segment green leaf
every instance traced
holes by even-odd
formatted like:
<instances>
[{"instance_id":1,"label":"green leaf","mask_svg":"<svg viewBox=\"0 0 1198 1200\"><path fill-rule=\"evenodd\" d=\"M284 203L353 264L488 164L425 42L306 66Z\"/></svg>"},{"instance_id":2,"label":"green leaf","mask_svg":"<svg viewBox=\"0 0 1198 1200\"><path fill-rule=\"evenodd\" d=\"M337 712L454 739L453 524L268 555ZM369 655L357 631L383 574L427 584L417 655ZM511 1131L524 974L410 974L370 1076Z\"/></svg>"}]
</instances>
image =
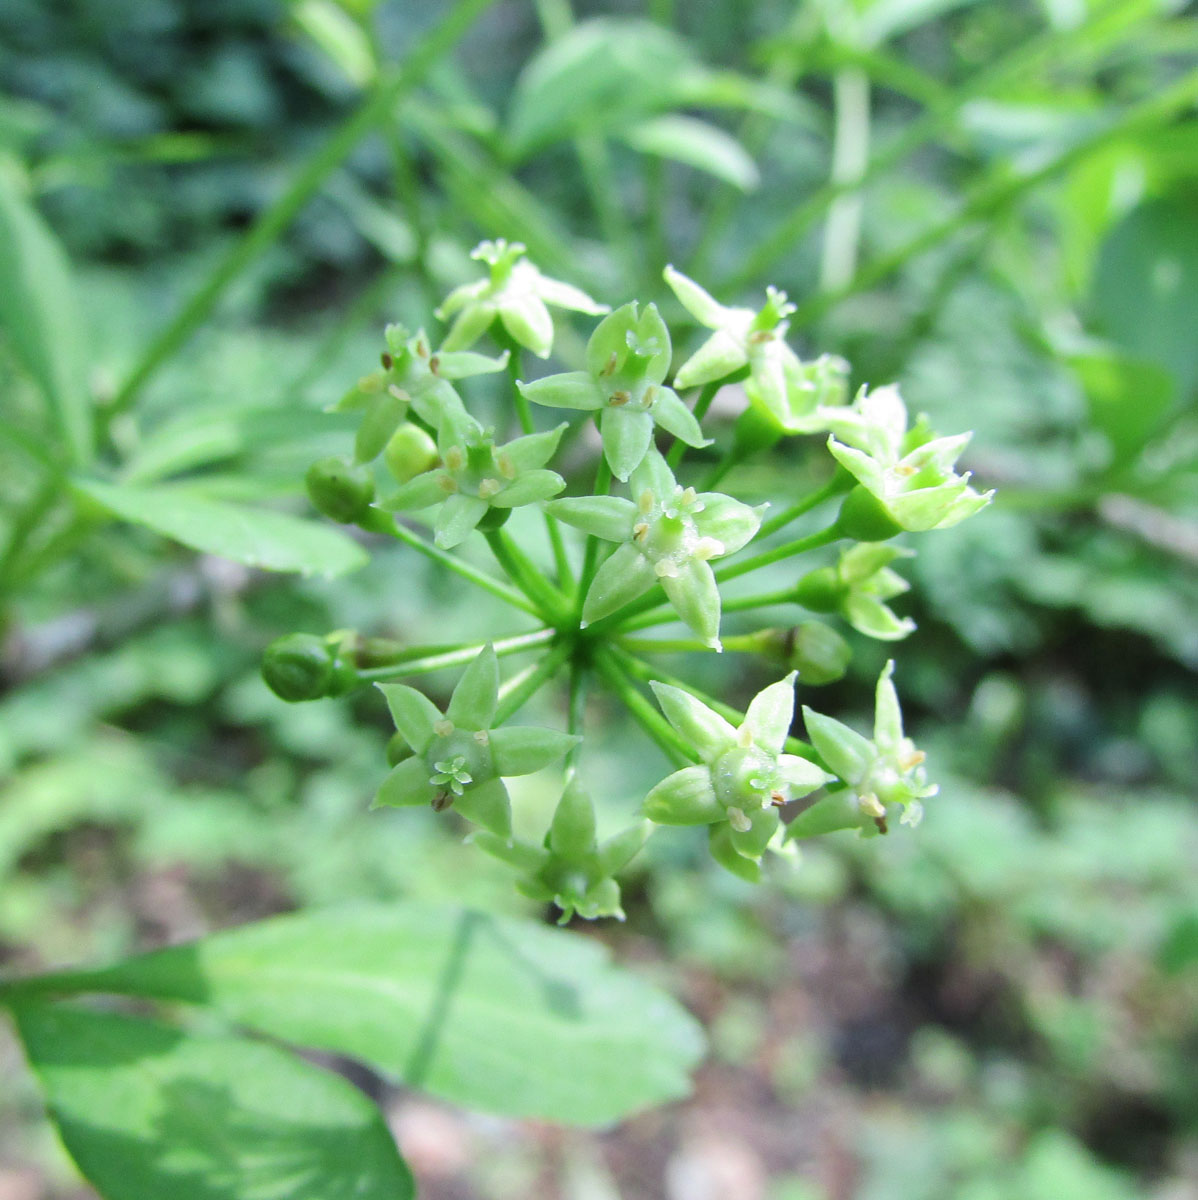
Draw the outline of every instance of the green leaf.
<instances>
[{"instance_id":1,"label":"green leaf","mask_svg":"<svg viewBox=\"0 0 1198 1200\"><path fill-rule=\"evenodd\" d=\"M623 132L623 139L636 150L682 163L711 175L744 191L752 191L760 182L760 174L752 157L739 141L722 129L707 122L693 118L671 114L650 119L630 127Z\"/></svg>"},{"instance_id":2,"label":"green leaf","mask_svg":"<svg viewBox=\"0 0 1198 1200\"><path fill-rule=\"evenodd\" d=\"M1176 389L1173 378L1168 371L1154 362L1129 358L1114 352L1098 350L1071 358L1071 364L1081 380L1088 404L1091 421L1110 441L1116 464L1127 464L1160 429L1174 401Z\"/></svg>"},{"instance_id":3,"label":"green leaf","mask_svg":"<svg viewBox=\"0 0 1198 1200\"><path fill-rule=\"evenodd\" d=\"M284 916L69 979L83 988L208 1005L228 1018L271 1037L348 1056L454 1103L485 1111L599 1126L689 1092L688 1073L702 1054L702 1036L694 1020L668 996L608 961L606 951L593 941L523 921L501 919L448 906L400 903Z\"/></svg>"},{"instance_id":4,"label":"green leaf","mask_svg":"<svg viewBox=\"0 0 1198 1200\"><path fill-rule=\"evenodd\" d=\"M130 487L77 478L73 486L116 516L147 528L201 552L216 555L262 569L337 576L365 565L368 556L356 543L335 530L272 510L254 509L205 497L180 485Z\"/></svg>"},{"instance_id":5,"label":"green leaf","mask_svg":"<svg viewBox=\"0 0 1198 1200\"><path fill-rule=\"evenodd\" d=\"M415 1195L413 1181L378 1110L350 1083L272 1046L233 1037L191 1036L164 1024L65 1005L29 1005L16 1009L16 1021L30 1061L45 1091L51 1115L80 1170L107 1200L273 1200L407 1200Z\"/></svg>"},{"instance_id":6,"label":"green leaf","mask_svg":"<svg viewBox=\"0 0 1198 1200\"><path fill-rule=\"evenodd\" d=\"M542 769L565 755L579 740L577 736L546 728L527 726L513 726L494 730L491 734L491 746L495 767L501 775L509 777L531 774Z\"/></svg>"},{"instance_id":7,"label":"green leaf","mask_svg":"<svg viewBox=\"0 0 1198 1200\"><path fill-rule=\"evenodd\" d=\"M54 417L56 427L76 464L86 464L94 453L91 402L87 389L82 320L67 258L54 234L31 205L0 174L0 325L7 333L14 353L36 381Z\"/></svg>"}]
</instances>

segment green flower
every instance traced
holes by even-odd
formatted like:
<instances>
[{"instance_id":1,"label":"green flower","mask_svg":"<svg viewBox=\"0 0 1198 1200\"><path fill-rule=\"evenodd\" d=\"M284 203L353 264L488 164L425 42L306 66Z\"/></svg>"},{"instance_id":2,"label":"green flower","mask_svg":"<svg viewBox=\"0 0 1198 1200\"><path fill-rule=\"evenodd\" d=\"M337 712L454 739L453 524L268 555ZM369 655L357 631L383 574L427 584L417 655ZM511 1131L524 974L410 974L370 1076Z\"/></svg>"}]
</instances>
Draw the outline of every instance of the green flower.
<instances>
[{"instance_id":1,"label":"green flower","mask_svg":"<svg viewBox=\"0 0 1198 1200\"><path fill-rule=\"evenodd\" d=\"M823 426L832 432L827 446L834 456L878 502L899 528L920 531L952 526L985 507L994 495L993 490L980 495L969 484L970 474L956 475L954 465L972 434L936 438L922 420L909 430L907 411L896 384L869 390L862 388L851 406L822 411Z\"/></svg>"},{"instance_id":2,"label":"green flower","mask_svg":"<svg viewBox=\"0 0 1198 1200\"><path fill-rule=\"evenodd\" d=\"M900 618L886 605L887 601L909 590L909 584L888 565L899 557L911 557L913 552L907 549L875 543L859 543L842 553L836 567L821 568L806 575L797 586L795 595L800 605L817 612L837 612L862 634L881 640L898 640L905 637L917 627L911 618Z\"/></svg>"},{"instance_id":3,"label":"green flower","mask_svg":"<svg viewBox=\"0 0 1198 1200\"><path fill-rule=\"evenodd\" d=\"M445 340L443 349L451 351L461 350L473 344L498 318L512 339L543 359L549 356L555 330L546 304L599 316L609 310L573 286L547 277L525 258L525 245L498 240L481 242L470 256L489 265L488 277L455 288L436 311L437 319L444 321L456 314L456 319Z\"/></svg>"},{"instance_id":4,"label":"green flower","mask_svg":"<svg viewBox=\"0 0 1198 1200\"><path fill-rule=\"evenodd\" d=\"M890 660L881 673L877 684L874 735L872 742L840 722L804 707L803 714L808 736L828 768L847 786L831 792L797 817L788 828L790 837L806 837L846 828L886 831L889 806L902 806L902 822L914 826L922 818L922 800L938 793L938 786L928 784L923 764L927 757L903 733L900 705L891 679L894 665Z\"/></svg>"},{"instance_id":5,"label":"green flower","mask_svg":"<svg viewBox=\"0 0 1198 1200\"><path fill-rule=\"evenodd\" d=\"M543 467L555 451L565 425L546 432L522 436L502 446L496 446L493 433L464 413L443 418L437 440L443 466L414 476L381 505L393 511L420 509L441 503L434 524L436 545L448 549L460 544L492 510L507 511L554 496L566 486L561 476Z\"/></svg>"},{"instance_id":6,"label":"green flower","mask_svg":"<svg viewBox=\"0 0 1198 1200\"><path fill-rule=\"evenodd\" d=\"M652 443L655 424L695 448L709 444L689 408L663 383L672 358L669 331L652 303L638 313L637 305L631 302L607 316L596 329L587 345L587 370L553 375L518 387L530 401L547 406L596 412L607 461L615 477L624 482L643 460Z\"/></svg>"},{"instance_id":7,"label":"green flower","mask_svg":"<svg viewBox=\"0 0 1198 1200\"><path fill-rule=\"evenodd\" d=\"M810 761L782 752L793 720L795 671L763 690L752 700L739 729L682 689L656 682L650 684L668 721L701 758L701 765L683 768L653 787L644 804L645 815L657 824L708 825L712 853L721 864L742 877L757 879L761 854L782 831L779 808L825 784L831 777Z\"/></svg>"},{"instance_id":8,"label":"green flower","mask_svg":"<svg viewBox=\"0 0 1198 1200\"><path fill-rule=\"evenodd\" d=\"M611 916L623 921L624 914L620 904L620 889L614 877L634 857L647 839L653 827L643 821L600 844L596 838L594 807L576 778L566 786L542 846L482 832L473 841L486 852L516 867L523 874L517 889L540 903L554 903L562 912L560 923L565 924L575 913L587 919Z\"/></svg>"},{"instance_id":9,"label":"green flower","mask_svg":"<svg viewBox=\"0 0 1198 1200\"><path fill-rule=\"evenodd\" d=\"M745 368L749 369L744 391L754 407L787 433L811 433L825 428L819 413L826 407L842 404L847 397L848 364L837 356L825 355L805 364L784 341L789 327L786 318L795 310L783 292L768 287L766 305L759 311L723 306L695 282L668 265L663 276L685 308L702 324L715 332L679 370L673 383L680 390L714 381Z\"/></svg>"},{"instance_id":10,"label":"green flower","mask_svg":"<svg viewBox=\"0 0 1198 1200\"><path fill-rule=\"evenodd\" d=\"M545 508L558 518L597 537L621 543L598 569L585 598L582 616L588 624L616 611L660 582L681 619L715 649L719 650L720 596L710 561L739 550L753 537L759 527L765 506L754 508L720 493L696 493L693 488L679 486L661 454L651 450L629 479L634 501L611 496L570 498L550 502Z\"/></svg>"},{"instance_id":11,"label":"green flower","mask_svg":"<svg viewBox=\"0 0 1198 1200\"><path fill-rule=\"evenodd\" d=\"M383 369L366 376L335 407L336 411L365 410L355 441L355 460L360 463L372 461L380 454L413 409L430 427L437 428L445 415L463 415L465 409L452 381L505 369L508 359L507 353L496 359L469 352L433 352L423 329L412 335L403 326L392 324L384 329L388 349L383 356Z\"/></svg>"},{"instance_id":12,"label":"green flower","mask_svg":"<svg viewBox=\"0 0 1198 1200\"><path fill-rule=\"evenodd\" d=\"M530 774L561 758L579 738L546 728L517 726L492 729L498 703L498 662L493 648L488 644L464 672L453 692L444 716L421 692L402 684L380 684L399 732L414 752L391 770L379 789L373 806L411 806L429 804L436 812L452 806L462 816L504 839L511 835L510 800L502 778Z\"/></svg>"}]
</instances>

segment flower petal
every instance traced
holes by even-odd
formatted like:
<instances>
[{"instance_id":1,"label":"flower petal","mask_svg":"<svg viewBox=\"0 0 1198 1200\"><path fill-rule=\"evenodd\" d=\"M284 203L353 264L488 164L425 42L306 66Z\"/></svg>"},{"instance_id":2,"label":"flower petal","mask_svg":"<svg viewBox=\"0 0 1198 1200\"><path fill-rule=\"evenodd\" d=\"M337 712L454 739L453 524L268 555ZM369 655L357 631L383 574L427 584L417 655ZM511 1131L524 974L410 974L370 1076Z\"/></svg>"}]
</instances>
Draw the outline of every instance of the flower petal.
<instances>
[{"instance_id":1,"label":"flower petal","mask_svg":"<svg viewBox=\"0 0 1198 1200\"><path fill-rule=\"evenodd\" d=\"M680 566L677 576L661 578L661 583L671 603L683 621L712 647L719 650L720 596L712 569L706 561L691 560Z\"/></svg>"},{"instance_id":2,"label":"flower petal","mask_svg":"<svg viewBox=\"0 0 1198 1200\"><path fill-rule=\"evenodd\" d=\"M776 755L780 753L790 732L794 714L794 683L797 673L792 671L785 679L769 686L755 696L748 707L742 729L748 729L756 745Z\"/></svg>"},{"instance_id":3,"label":"flower petal","mask_svg":"<svg viewBox=\"0 0 1198 1200\"><path fill-rule=\"evenodd\" d=\"M608 496L590 496L586 497L571 497L554 500L546 505L546 511L556 518L585 532L609 541L626 542L631 537L633 526L637 518L637 509L635 504L624 498Z\"/></svg>"},{"instance_id":4,"label":"flower petal","mask_svg":"<svg viewBox=\"0 0 1198 1200\"><path fill-rule=\"evenodd\" d=\"M430 782L428 765L417 755L401 762L388 773L379 788L371 807L403 807L430 804L439 790Z\"/></svg>"},{"instance_id":5,"label":"flower petal","mask_svg":"<svg viewBox=\"0 0 1198 1200\"><path fill-rule=\"evenodd\" d=\"M511 836L511 813L509 796L502 779L496 777L466 788L462 795L454 800L453 806L460 815L500 837L506 838Z\"/></svg>"},{"instance_id":6,"label":"flower petal","mask_svg":"<svg viewBox=\"0 0 1198 1200\"><path fill-rule=\"evenodd\" d=\"M710 439L704 438L700 424L691 411L672 389L663 386L658 389L651 410L653 420L656 424L690 446L698 448L712 444Z\"/></svg>"},{"instance_id":7,"label":"flower petal","mask_svg":"<svg viewBox=\"0 0 1198 1200\"><path fill-rule=\"evenodd\" d=\"M600 421L604 453L613 474L621 481L627 481L631 473L643 461L652 441L653 421L648 412L620 407L608 407L603 410Z\"/></svg>"},{"instance_id":8,"label":"flower petal","mask_svg":"<svg viewBox=\"0 0 1198 1200\"><path fill-rule=\"evenodd\" d=\"M710 761L735 745L737 731L730 723L708 706L681 688L650 680L650 685L666 718L685 741L691 744L704 761Z\"/></svg>"},{"instance_id":9,"label":"flower petal","mask_svg":"<svg viewBox=\"0 0 1198 1200\"><path fill-rule=\"evenodd\" d=\"M531 774L560 759L580 740L578 736L540 727L513 726L493 730L490 739L493 761L499 774L507 777Z\"/></svg>"},{"instance_id":10,"label":"flower petal","mask_svg":"<svg viewBox=\"0 0 1198 1200\"><path fill-rule=\"evenodd\" d=\"M617 610L649 590L657 580L653 567L634 545L626 543L617 548L598 569L586 596L582 616L585 622L593 622Z\"/></svg>"},{"instance_id":11,"label":"flower petal","mask_svg":"<svg viewBox=\"0 0 1198 1200\"><path fill-rule=\"evenodd\" d=\"M477 731L490 729L496 711L499 681L498 661L493 646L488 643L464 671L453 691L446 714L449 720L465 729Z\"/></svg>"},{"instance_id":12,"label":"flower petal","mask_svg":"<svg viewBox=\"0 0 1198 1200\"><path fill-rule=\"evenodd\" d=\"M544 500L556 495L566 487L565 480L555 472L548 470L531 470L526 472L490 499L492 506L498 508L514 508Z\"/></svg>"},{"instance_id":13,"label":"flower petal","mask_svg":"<svg viewBox=\"0 0 1198 1200\"><path fill-rule=\"evenodd\" d=\"M461 543L477 526L489 507L486 502L478 498L457 493L449 496L439 511L435 523L435 544L442 549L450 549Z\"/></svg>"},{"instance_id":14,"label":"flower petal","mask_svg":"<svg viewBox=\"0 0 1198 1200\"><path fill-rule=\"evenodd\" d=\"M592 411L603 407L606 401L605 394L589 373L580 371L561 373L547 376L529 383L519 383L519 390L529 401L545 406L584 411Z\"/></svg>"},{"instance_id":15,"label":"flower petal","mask_svg":"<svg viewBox=\"0 0 1198 1200\"><path fill-rule=\"evenodd\" d=\"M730 310L718 302L701 286L677 270L671 265L667 265L663 273L663 277L685 309L698 321L709 328L717 329L728 320Z\"/></svg>"},{"instance_id":16,"label":"flower petal","mask_svg":"<svg viewBox=\"0 0 1198 1200\"><path fill-rule=\"evenodd\" d=\"M442 713L424 694L409 686L401 684L377 684L386 700L397 730L415 753L420 754L427 748L435 736L434 725L442 719Z\"/></svg>"},{"instance_id":17,"label":"flower petal","mask_svg":"<svg viewBox=\"0 0 1198 1200\"><path fill-rule=\"evenodd\" d=\"M703 825L724 820L725 812L715 795L709 768L705 766L692 766L676 771L653 787L646 798L643 808L646 817L657 824L670 825Z\"/></svg>"}]
</instances>

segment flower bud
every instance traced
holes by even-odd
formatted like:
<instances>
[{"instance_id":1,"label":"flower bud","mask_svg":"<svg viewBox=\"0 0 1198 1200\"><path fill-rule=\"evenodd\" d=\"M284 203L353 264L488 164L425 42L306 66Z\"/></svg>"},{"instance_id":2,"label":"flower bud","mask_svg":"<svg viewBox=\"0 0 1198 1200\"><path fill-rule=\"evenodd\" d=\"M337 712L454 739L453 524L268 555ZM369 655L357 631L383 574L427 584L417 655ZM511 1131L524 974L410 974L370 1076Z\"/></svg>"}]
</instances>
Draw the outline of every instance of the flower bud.
<instances>
[{"instance_id":1,"label":"flower bud","mask_svg":"<svg viewBox=\"0 0 1198 1200\"><path fill-rule=\"evenodd\" d=\"M819 686L833 682L845 676L852 654L851 647L843 637L828 625L817 621L802 622L792 632L791 652L786 666L798 671L800 683L810 686Z\"/></svg>"},{"instance_id":2,"label":"flower bud","mask_svg":"<svg viewBox=\"0 0 1198 1200\"><path fill-rule=\"evenodd\" d=\"M848 590L842 582L834 568L825 567L810 572L799 581L794 594L798 603L808 610L815 612L833 612L840 606Z\"/></svg>"},{"instance_id":3,"label":"flower bud","mask_svg":"<svg viewBox=\"0 0 1198 1200\"><path fill-rule=\"evenodd\" d=\"M328 695L334 679L334 652L324 639L310 634L295 633L275 639L266 649L261 668L263 679L275 694L285 701L294 702L318 699Z\"/></svg>"},{"instance_id":4,"label":"flower bud","mask_svg":"<svg viewBox=\"0 0 1198 1200\"><path fill-rule=\"evenodd\" d=\"M306 484L309 497L314 507L325 516L344 524L356 523L367 515L374 496L374 482L368 469L353 466L336 457L320 460L312 464L306 475Z\"/></svg>"},{"instance_id":5,"label":"flower bud","mask_svg":"<svg viewBox=\"0 0 1198 1200\"><path fill-rule=\"evenodd\" d=\"M863 542L874 542L888 540L903 531L903 527L895 521L881 502L865 487L858 485L851 490L842 505L835 527L840 536Z\"/></svg>"},{"instance_id":6,"label":"flower bud","mask_svg":"<svg viewBox=\"0 0 1198 1200\"><path fill-rule=\"evenodd\" d=\"M417 425L407 422L398 427L387 442L383 452L386 467L399 483L405 483L416 476L432 468L438 457L436 444L432 437Z\"/></svg>"}]
</instances>

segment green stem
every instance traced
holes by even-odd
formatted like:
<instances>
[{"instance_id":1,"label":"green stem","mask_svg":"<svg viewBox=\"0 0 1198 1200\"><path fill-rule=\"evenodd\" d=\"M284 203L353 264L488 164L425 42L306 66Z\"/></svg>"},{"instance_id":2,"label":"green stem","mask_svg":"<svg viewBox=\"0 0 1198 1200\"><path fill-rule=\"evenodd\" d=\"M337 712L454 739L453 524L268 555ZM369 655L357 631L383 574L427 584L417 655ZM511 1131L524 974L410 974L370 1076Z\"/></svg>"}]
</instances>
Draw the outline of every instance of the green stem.
<instances>
[{"instance_id":1,"label":"green stem","mask_svg":"<svg viewBox=\"0 0 1198 1200\"><path fill-rule=\"evenodd\" d=\"M697 422L701 422L706 415L716 395L723 385L727 382L726 377L709 383L702 388L693 410L693 414ZM676 438L667 455L667 462L672 471L676 469L686 453L688 446L680 438Z\"/></svg>"},{"instance_id":2,"label":"green stem","mask_svg":"<svg viewBox=\"0 0 1198 1200\"><path fill-rule=\"evenodd\" d=\"M734 598L724 601L722 607L723 613L743 611L749 611L760 608L795 603L795 587L792 585L773 592L744 597Z\"/></svg>"},{"instance_id":3,"label":"green stem","mask_svg":"<svg viewBox=\"0 0 1198 1200\"><path fill-rule=\"evenodd\" d=\"M847 490L854 482L847 472L838 469L832 478L823 487L812 492L796 503L761 525L756 538L765 538L823 503Z\"/></svg>"},{"instance_id":4,"label":"green stem","mask_svg":"<svg viewBox=\"0 0 1198 1200\"><path fill-rule=\"evenodd\" d=\"M566 617L561 607L561 596L541 576L512 539L501 529L489 531L484 535L497 561L515 584L537 607L538 614L550 624L560 625Z\"/></svg>"},{"instance_id":5,"label":"green stem","mask_svg":"<svg viewBox=\"0 0 1198 1200\"><path fill-rule=\"evenodd\" d=\"M676 768L693 765L697 758L692 749L637 688L611 647L605 647L596 655L595 662L599 672L647 733Z\"/></svg>"},{"instance_id":6,"label":"green stem","mask_svg":"<svg viewBox=\"0 0 1198 1200\"><path fill-rule=\"evenodd\" d=\"M829 544L842 536L834 524L826 529L740 561L731 563L715 572L716 582L723 582L790 557L799 555Z\"/></svg>"},{"instance_id":7,"label":"green stem","mask_svg":"<svg viewBox=\"0 0 1198 1200\"><path fill-rule=\"evenodd\" d=\"M575 744L568 753L566 764L567 778L571 778L577 769L582 746L581 736L584 728L587 687L588 678L586 667L576 658L571 661L567 721L567 732L580 736L580 741Z\"/></svg>"},{"instance_id":8,"label":"green stem","mask_svg":"<svg viewBox=\"0 0 1198 1200\"><path fill-rule=\"evenodd\" d=\"M868 162L870 85L866 72L858 66L846 66L835 72L833 79L834 116L833 154L830 175L832 182L845 188L830 205L826 219L820 273L820 288L825 291L841 287L852 278L856 270L863 208L863 195L860 184Z\"/></svg>"},{"instance_id":9,"label":"green stem","mask_svg":"<svg viewBox=\"0 0 1198 1200\"><path fill-rule=\"evenodd\" d=\"M443 669L467 665L475 659L487 642L469 644L424 655L419 654L420 648L413 648L412 657L394 663L358 671L358 679L363 682L375 682L424 674ZM496 655L501 657L545 646L556 636L556 630L545 628L533 632L496 640L491 643Z\"/></svg>"},{"instance_id":10,"label":"green stem","mask_svg":"<svg viewBox=\"0 0 1198 1200\"><path fill-rule=\"evenodd\" d=\"M570 654L570 646L564 643L558 645L539 661L504 683L499 690L499 702L493 724L496 728L509 719L543 686L555 676Z\"/></svg>"},{"instance_id":11,"label":"green stem","mask_svg":"<svg viewBox=\"0 0 1198 1200\"><path fill-rule=\"evenodd\" d=\"M598 556L601 540L593 535L588 535L585 543L583 567L579 578L576 607L576 617L581 621L581 614L585 598L598 567ZM604 453L600 450L595 480L591 494L595 496L605 496L609 494L612 480L612 474Z\"/></svg>"},{"instance_id":12,"label":"green stem","mask_svg":"<svg viewBox=\"0 0 1198 1200\"><path fill-rule=\"evenodd\" d=\"M522 347L496 322L494 326L498 341L509 351L507 373L518 419L523 435L533 434L535 427L530 402L517 385L522 377ZM551 514L542 510L555 565L558 586L568 601L572 600L574 581L559 523Z\"/></svg>"},{"instance_id":13,"label":"green stem","mask_svg":"<svg viewBox=\"0 0 1198 1200\"><path fill-rule=\"evenodd\" d=\"M373 510L378 512L378 517L372 519L368 527L372 531L390 536L416 550L428 558L516 608L535 616L541 616L537 605L501 581L437 547L380 510Z\"/></svg>"},{"instance_id":14,"label":"green stem","mask_svg":"<svg viewBox=\"0 0 1198 1200\"><path fill-rule=\"evenodd\" d=\"M450 50L494 0L458 0L441 23L419 42L403 64L381 75L368 98L313 156L306 161L284 194L260 214L252 228L230 248L173 320L155 337L106 410L107 418L128 408L151 378L209 317L230 284L260 255L275 243L329 176L371 129L389 116L396 102L419 85L438 60Z\"/></svg>"}]
</instances>

